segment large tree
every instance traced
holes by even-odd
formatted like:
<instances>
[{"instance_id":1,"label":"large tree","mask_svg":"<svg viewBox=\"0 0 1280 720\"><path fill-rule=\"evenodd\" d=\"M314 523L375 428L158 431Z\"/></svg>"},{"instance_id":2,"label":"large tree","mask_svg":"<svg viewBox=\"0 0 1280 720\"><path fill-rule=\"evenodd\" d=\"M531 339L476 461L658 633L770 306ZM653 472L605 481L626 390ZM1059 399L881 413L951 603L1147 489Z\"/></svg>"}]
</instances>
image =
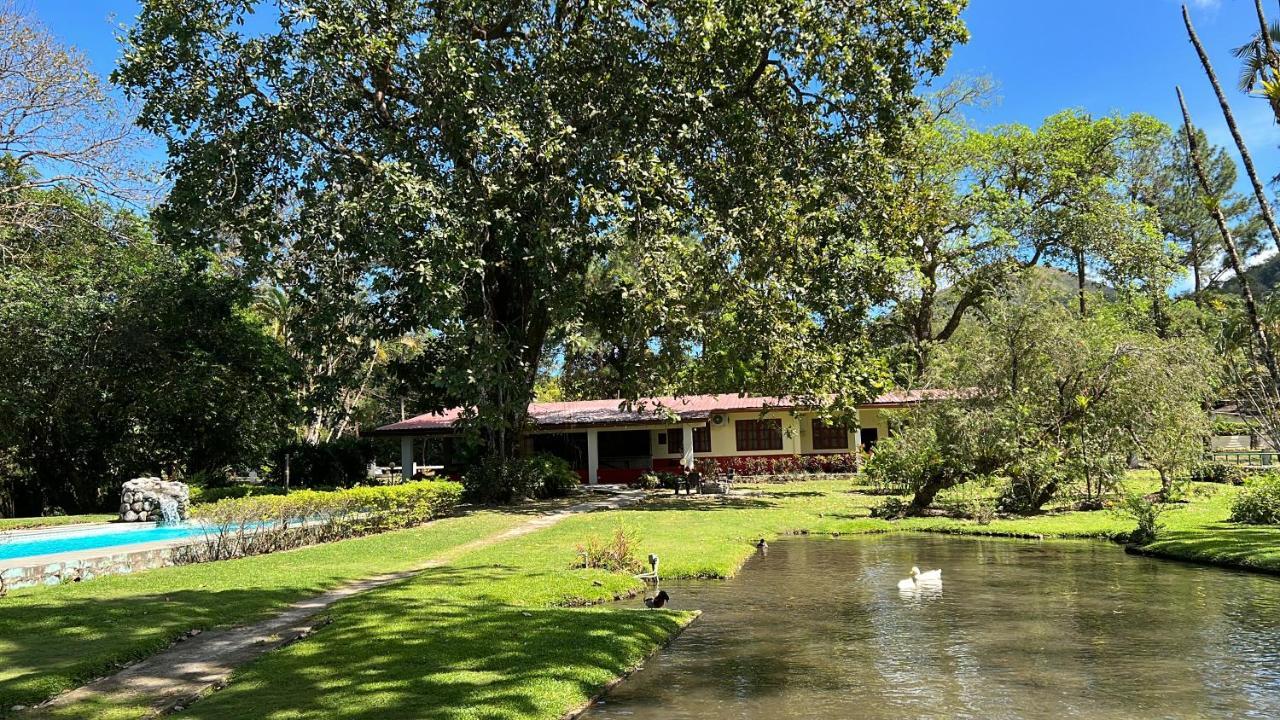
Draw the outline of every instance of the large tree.
<instances>
[{"instance_id":1,"label":"large tree","mask_svg":"<svg viewBox=\"0 0 1280 720\"><path fill-rule=\"evenodd\" d=\"M363 278L382 332L420 331L435 365L426 381L441 390L441 401L469 406L489 448L505 454L523 425L540 359L583 315L584 285L619 242L684 236L700 246L706 265L738 280L722 290L751 298L752 313L739 313L739 336L778 331L763 306L819 292L793 280L828 239L865 238L829 220L830 209L844 202L873 217L883 212L874 189L881 158L910 120L917 82L942 70L953 43L965 37L956 0L738 3L536 0L518 2L291 0L251 4L229 0L146 0L128 37L117 79L142 101L141 124L168 140L174 189L158 213L165 235L187 245L215 245L242 258L247 273L259 274L282 245L339 256Z\"/></svg>"},{"instance_id":2,"label":"large tree","mask_svg":"<svg viewBox=\"0 0 1280 720\"><path fill-rule=\"evenodd\" d=\"M224 474L229 467L250 467L264 461L290 420L286 360L256 322L242 310L248 295L236 279L210 272L155 242L142 218L103 204L89 204L56 187L33 199L58 223L12 231L31 250L0 274L0 472L0 511L35 516L53 507L69 511L101 508L112 503L121 481L143 474Z\"/></svg>"},{"instance_id":3,"label":"large tree","mask_svg":"<svg viewBox=\"0 0 1280 720\"><path fill-rule=\"evenodd\" d=\"M1165 292L1175 258L1158 231L1158 214L1133 191L1147 159L1169 133L1161 123L1145 115L1094 117L1072 111L1054 114L1036 129L1014 124L979 132L953 116L964 91L953 88L932 98L926 116L895 163L893 218L886 230L900 236L906 267L896 286L894 311L888 318L909 341L917 368L926 369L930 348L951 338L971 312L1034 266L1056 264L1076 277L1080 313L1085 311L1085 290L1090 278L1102 278L1115 287Z\"/></svg>"},{"instance_id":4,"label":"large tree","mask_svg":"<svg viewBox=\"0 0 1280 720\"><path fill-rule=\"evenodd\" d=\"M31 191L56 187L86 197L109 197L118 202L140 204L147 199L151 187L140 151L144 135L132 123L130 113L92 72L83 54L58 42L41 24L7 0L0 0L0 267L15 260L29 249L21 243L31 235L21 232L52 221L49 216L67 212L65 203L43 204L52 195Z\"/></svg>"}]
</instances>

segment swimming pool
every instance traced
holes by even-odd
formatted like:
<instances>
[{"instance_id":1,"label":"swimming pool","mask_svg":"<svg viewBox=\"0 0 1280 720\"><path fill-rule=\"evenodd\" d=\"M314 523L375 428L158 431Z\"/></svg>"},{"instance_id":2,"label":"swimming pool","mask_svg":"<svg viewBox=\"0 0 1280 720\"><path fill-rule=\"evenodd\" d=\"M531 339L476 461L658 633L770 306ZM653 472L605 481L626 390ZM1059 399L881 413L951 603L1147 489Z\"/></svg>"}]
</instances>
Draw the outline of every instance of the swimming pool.
<instances>
[{"instance_id":1,"label":"swimming pool","mask_svg":"<svg viewBox=\"0 0 1280 720\"><path fill-rule=\"evenodd\" d=\"M86 529L51 530L32 532L16 532L7 535L0 533L0 561L70 552L119 547L148 543L181 540L185 538L202 537L206 531L205 526L197 523L184 523L176 525L155 525L122 529L114 527Z\"/></svg>"}]
</instances>

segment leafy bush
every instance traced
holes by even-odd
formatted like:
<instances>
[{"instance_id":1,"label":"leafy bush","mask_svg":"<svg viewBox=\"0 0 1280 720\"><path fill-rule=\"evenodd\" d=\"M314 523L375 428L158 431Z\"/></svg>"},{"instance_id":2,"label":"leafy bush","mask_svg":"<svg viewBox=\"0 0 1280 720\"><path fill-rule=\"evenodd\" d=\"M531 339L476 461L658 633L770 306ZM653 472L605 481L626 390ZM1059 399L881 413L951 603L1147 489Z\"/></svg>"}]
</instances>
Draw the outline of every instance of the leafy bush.
<instances>
[{"instance_id":1,"label":"leafy bush","mask_svg":"<svg viewBox=\"0 0 1280 720\"><path fill-rule=\"evenodd\" d=\"M1254 524L1280 524L1280 474L1269 473L1253 479L1232 501L1230 519L1235 522Z\"/></svg>"},{"instance_id":2,"label":"leafy bush","mask_svg":"<svg viewBox=\"0 0 1280 720\"><path fill-rule=\"evenodd\" d=\"M314 444L302 442L292 443L277 448L273 454L273 482L284 485L286 456L288 460L291 487L348 487L365 482L368 474L368 467L374 458L374 448L372 442L365 438L341 438L330 442Z\"/></svg>"},{"instance_id":3,"label":"leafy bush","mask_svg":"<svg viewBox=\"0 0 1280 720\"><path fill-rule=\"evenodd\" d=\"M643 474L638 478L637 482L640 487L646 490L656 490L663 487L663 481L658 473L648 472Z\"/></svg>"},{"instance_id":4,"label":"leafy bush","mask_svg":"<svg viewBox=\"0 0 1280 720\"><path fill-rule=\"evenodd\" d=\"M508 458L487 457L473 465L464 475L462 480L468 501L491 504L504 504L523 497L547 498L567 495L582 484L579 476L565 460L548 454L537 454L529 456Z\"/></svg>"},{"instance_id":5,"label":"leafy bush","mask_svg":"<svg viewBox=\"0 0 1280 720\"><path fill-rule=\"evenodd\" d=\"M1200 462L1193 466L1190 472L1190 479L1199 482L1209 482L1236 485L1243 484L1247 476L1246 471L1238 465L1217 461L1210 460Z\"/></svg>"},{"instance_id":6,"label":"leafy bush","mask_svg":"<svg viewBox=\"0 0 1280 720\"><path fill-rule=\"evenodd\" d=\"M1126 497L1117 508L1118 513L1137 522L1137 527L1131 533L1129 537L1130 542L1143 545L1153 542L1163 530L1164 526L1160 519L1164 511L1162 506L1141 495L1134 494Z\"/></svg>"},{"instance_id":7,"label":"leafy bush","mask_svg":"<svg viewBox=\"0 0 1280 720\"><path fill-rule=\"evenodd\" d=\"M702 458L694 461L694 470L700 474L703 479L710 480L715 480L720 476L721 472L720 464L714 459L708 458Z\"/></svg>"},{"instance_id":8,"label":"leafy bush","mask_svg":"<svg viewBox=\"0 0 1280 720\"><path fill-rule=\"evenodd\" d=\"M597 536L591 536L583 543L577 545L577 558L572 567L576 569L601 569L613 572L639 573L645 569L636 553L637 536L620 525L609 539L602 539Z\"/></svg>"},{"instance_id":9,"label":"leafy bush","mask_svg":"<svg viewBox=\"0 0 1280 720\"><path fill-rule=\"evenodd\" d=\"M896 497L888 497L878 505L871 508L871 516L877 518L894 519L903 517L906 513L909 507L908 503L900 498Z\"/></svg>"},{"instance_id":10,"label":"leafy bush","mask_svg":"<svg viewBox=\"0 0 1280 720\"><path fill-rule=\"evenodd\" d=\"M566 460L550 454L538 454L525 459L526 485L533 489L534 496L540 498L564 497L570 495L581 486L581 478Z\"/></svg>"},{"instance_id":11,"label":"leafy bush","mask_svg":"<svg viewBox=\"0 0 1280 720\"><path fill-rule=\"evenodd\" d=\"M988 525L996 518L996 508L991 503L978 500L973 500L968 503L966 514L979 525Z\"/></svg>"},{"instance_id":12,"label":"leafy bush","mask_svg":"<svg viewBox=\"0 0 1280 720\"><path fill-rule=\"evenodd\" d=\"M272 552L418 525L453 511L462 496L462 487L459 483L443 481L423 481L394 486L362 487L327 492L304 490L285 495L259 495L226 499L192 507L192 517L209 527L201 541L187 548L176 559L191 562L226 559Z\"/></svg>"},{"instance_id":13,"label":"leafy bush","mask_svg":"<svg viewBox=\"0 0 1280 720\"><path fill-rule=\"evenodd\" d=\"M997 501L998 508L1003 512L1027 514L1040 510L1069 480L1065 467L1059 460L1058 452L1047 451L1039 453L1029 453L1019 458L1007 468L1008 483Z\"/></svg>"},{"instance_id":14,"label":"leafy bush","mask_svg":"<svg viewBox=\"0 0 1280 720\"><path fill-rule=\"evenodd\" d=\"M207 487L196 485L190 486L190 498L192 503L211 503L226 499L249 497L255 495L285 495L285 490L282 486L270 485L261 485L242 483L218 487Z\"/></svg>"}]
</instances>

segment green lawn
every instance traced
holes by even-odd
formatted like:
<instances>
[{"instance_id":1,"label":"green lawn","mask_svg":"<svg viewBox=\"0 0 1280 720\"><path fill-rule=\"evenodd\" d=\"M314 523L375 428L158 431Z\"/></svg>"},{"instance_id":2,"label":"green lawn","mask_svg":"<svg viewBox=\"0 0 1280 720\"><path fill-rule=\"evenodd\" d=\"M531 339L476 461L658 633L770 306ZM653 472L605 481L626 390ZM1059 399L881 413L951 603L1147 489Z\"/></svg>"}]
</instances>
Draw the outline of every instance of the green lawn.
<instances>
[{"instance_id":1,"label":"green lawn","mask_svg":"<svg viewBox=\"0 0 1280 720\"><path fill-rule=\"evenodd\" d=\"M328 612L333 622L306 640L269 655L239 671L229 687L190 707L183 715L204 720L245 717L300 718L556 718L640 660L690 619L687 614L579 607L639 590L640 584L628 575L570 569L578 544L590 536L606 537L621 525L636 536L639 554L659 553L664 577L729 577L754 551L754 540L790 534L914 531L1113 538L1128 534L1134 522L1110 512L1062 512L982 524L938 517L889 522L869 517L869 509L884 499L857 491L846 477L782 485L745 486L746 495L727 498L663 496L632 508L574 516L550 528L457 556L447 566L337 604ZM16 595L0 605L0 707L42 696L104 666L108 638L101 621L158 612L166 619L160 637L130 637L133 657L153 651L186 626L180 619L192 603L183 593L206 596L205 589L191 590L201 575L220 578L227 603L194 602L211 620L195 627L257 617L305 590L332 580L330 561L355 571L365 562L385 562L387 535L274 556L176 569ZM1164 516L1167 529L1152 549L1172 556L1222 561L1280 571L1280 528L1241 527L1226 522L1233 487L1196 484L1185 504L1174 505ZM422 556L503 526L525 517L514 511L445 521L394 536L407 538ZM61 717L137 717L138 708L77 707ZM1155 479L1139 472L1130 478L1130 490L1150 492ZM73 660L70 648L97 648L97 659ZM257 586L247 590L235 567L250 569ZM178 613L165 614L176 596Z\"/></svg>"},{"instance_id":2,"label":"green lawn","mask_svg":"<svg viewBox=\"0 0 1280 720\"><path fill-rule=\"evenodd\" d=\"M15 704L29 704L78 685L125 662L155 653L189 630L214 628L249 622L269 615L286 605L349 580L412 567L448 549L511 527L525 518L516 514L484 513L435 521L422 527L239 560L160 569L128 576L105 577L84 583L16 590L0 601L0 716Z\"/></svg>"},{"instance_id":3,"label":"green lawn","mask_svg":"<svg viewBox=\"0 0 1280 720\"><path fill-rule=\"evenodd\" d=\"M4 531L48 527L78 523L107 522L114 520L118 517L113 514L85 514L78 515L20 518L0 518L0 532Z\"/></svg>"}]
</instances>

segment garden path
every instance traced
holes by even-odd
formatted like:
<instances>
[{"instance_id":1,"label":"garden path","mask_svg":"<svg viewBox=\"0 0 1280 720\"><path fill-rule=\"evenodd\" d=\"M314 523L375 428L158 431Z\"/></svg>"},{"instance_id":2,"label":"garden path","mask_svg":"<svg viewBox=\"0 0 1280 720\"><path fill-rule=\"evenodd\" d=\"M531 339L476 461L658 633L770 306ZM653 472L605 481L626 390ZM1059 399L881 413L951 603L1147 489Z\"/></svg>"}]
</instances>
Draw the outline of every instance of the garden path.
<instances>
[{"instance_id":1,"label":"garden path","mask_svg":"<svg viewBox=\"0 0 1280 720\"><path fill-rule=\"evenodd\" d=\"M234 670L266 653L302 638L324 623L319 613L338 601L409 578L426 570L440 567L466 553L553 526L573 514L623 507L636 503L643 497L642 491L616 490L603 497L538 515L510 529L455 547L411 569L376 576L349 583L311 598L293 604L280 614L252 625L207 632L188 638L155 655L127 667L119 672L58 696L34 709L34 717L86 703L107 706L146 704L157 715L176 709L193 701L201 695L224 684Z\"/></svg>"}]
</instances>

